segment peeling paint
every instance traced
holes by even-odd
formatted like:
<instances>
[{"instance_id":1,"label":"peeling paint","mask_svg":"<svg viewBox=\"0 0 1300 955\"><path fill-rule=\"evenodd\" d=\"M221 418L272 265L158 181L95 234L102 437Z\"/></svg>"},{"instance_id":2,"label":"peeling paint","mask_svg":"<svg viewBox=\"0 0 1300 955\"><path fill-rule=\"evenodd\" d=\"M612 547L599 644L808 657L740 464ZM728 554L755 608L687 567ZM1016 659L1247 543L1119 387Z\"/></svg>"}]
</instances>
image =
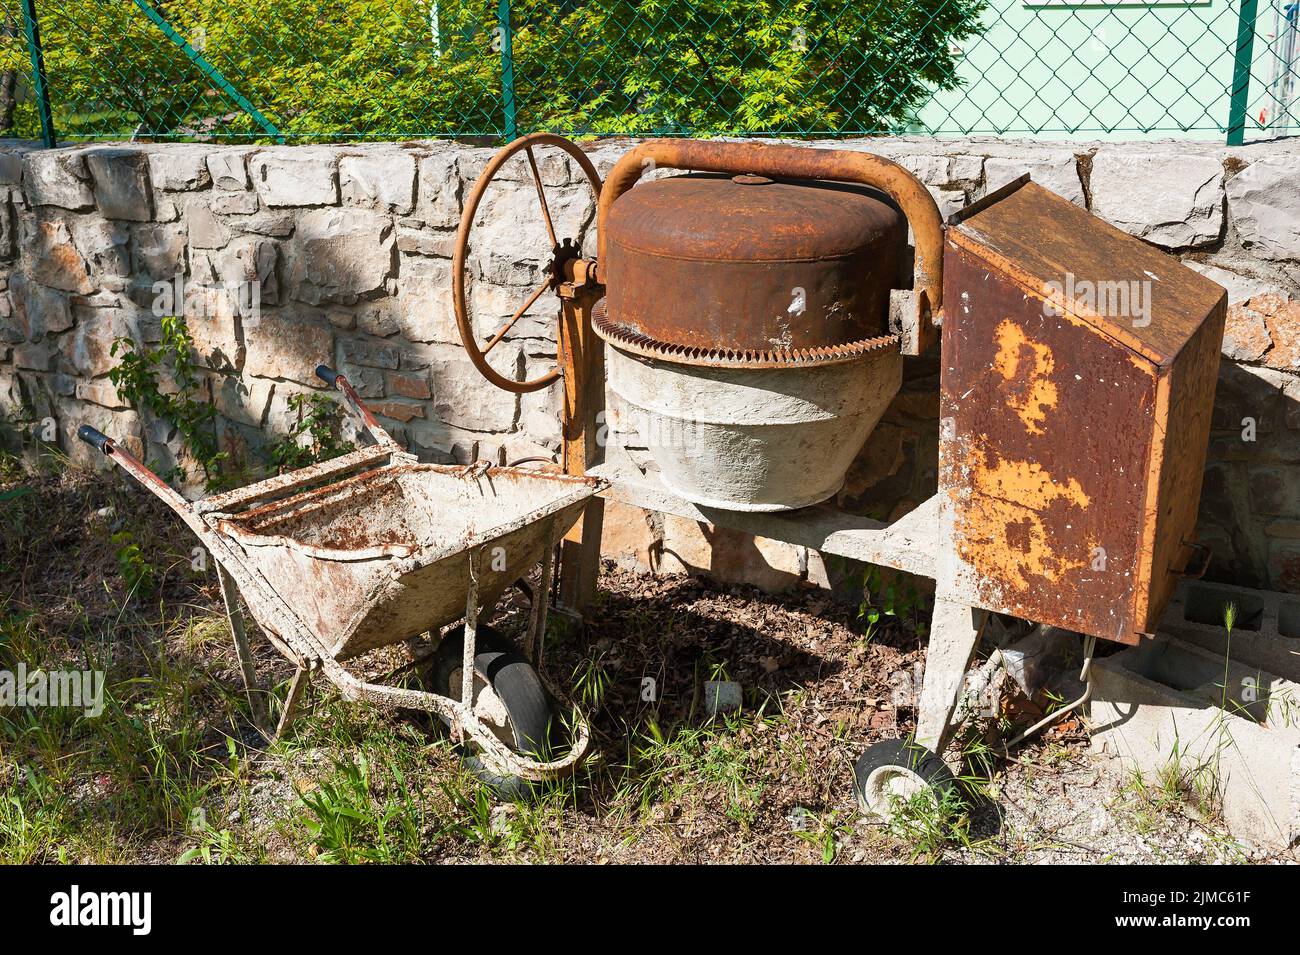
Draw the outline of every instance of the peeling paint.
<instances>
[{"instance_id":1,"label":"peeling paint","mask_svg":"<svg viewBox=\"0 0 1300 955\"><path fill-rule=\"evenodd\" d=\"M1016 413L1031 435L1042 435L1048 411L1056 407L1058 398L1057 388L1051 377L1055 369L1055 362L1050 346L1030 339L1022 328L1009 319L1005 319L996 327L997 351L994 361L994 367L1005 381L1013 385L1015 391L1006 398L1007 406ZM1022 357L1027 353L1028 360L1022 370Z\"/></svg>"}]
</instances>

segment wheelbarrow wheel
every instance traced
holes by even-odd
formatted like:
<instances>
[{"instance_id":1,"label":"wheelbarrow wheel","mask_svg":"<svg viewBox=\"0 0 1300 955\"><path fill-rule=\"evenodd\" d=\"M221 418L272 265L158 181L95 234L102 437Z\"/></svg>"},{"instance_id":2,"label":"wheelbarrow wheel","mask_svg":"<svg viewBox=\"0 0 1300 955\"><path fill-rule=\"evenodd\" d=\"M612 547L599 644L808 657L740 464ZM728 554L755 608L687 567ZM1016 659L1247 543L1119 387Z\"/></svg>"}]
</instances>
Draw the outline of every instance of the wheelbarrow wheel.
<instances>
[{"instance_id":1,"label":"wheelbarrow wheel","mask_svg":"<svg viewBox=\"0 0 1300 955\"><path fill-rule=\"evenodd\" d=\"M878 742L868 747L854 766L854 791L860 808L865 814L887 820L893 819L907 805L919 797L931 799L936 807L952 806L952 802L959 794L956 778L940 756L906 738Z\"/></svg>"},{"instance_id":2,"label":"wheelbarrow wheel","mask_svg":"<svg viewBox=\"0 0 1300 955\"><path fill-rule=\"evenodd\" d=\"M508 638L491 628L480 625L478 629L474 687L475 710L483 724L507 746L518 754L541 759L553 758L555 746L560 735L557 708L535 669L511 644ZM445 637L434 658L431 670L432 690L456 700L461 700L464 628L456 628ZM526 798L532 791L533 783L520 777L499 775L489 770L472 751L465 756L465 766L501 798L511 800Z\"/></svg>"}]
</instances>

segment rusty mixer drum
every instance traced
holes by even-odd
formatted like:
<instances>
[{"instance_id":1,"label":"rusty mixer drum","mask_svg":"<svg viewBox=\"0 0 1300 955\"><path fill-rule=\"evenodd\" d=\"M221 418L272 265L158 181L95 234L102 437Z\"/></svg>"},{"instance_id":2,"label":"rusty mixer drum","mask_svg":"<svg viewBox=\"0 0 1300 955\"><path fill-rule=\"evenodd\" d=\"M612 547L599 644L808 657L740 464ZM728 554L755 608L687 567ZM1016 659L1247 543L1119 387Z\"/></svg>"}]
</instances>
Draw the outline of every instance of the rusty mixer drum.
<instances>
[{"instance_id":1,"label":"rusty mixer drum","mask_svg":"<svg viewBox=\"0 0 1300 955\"><path fill-rule=\"evenodd\" d=\"M899 281L907 239L904 217L875 191L855 184L802 180L778 181L758 175L685 175L643 183L613 204L606 224L604 278L609 293L593 316L594 331L612 346L608 366L609 387L627 404L668 489L697 504L741 511L784 511L824 501L838 491L852 462L901 384L902 355L888 328L889 292Z\"/></svg>"}]
</instances>

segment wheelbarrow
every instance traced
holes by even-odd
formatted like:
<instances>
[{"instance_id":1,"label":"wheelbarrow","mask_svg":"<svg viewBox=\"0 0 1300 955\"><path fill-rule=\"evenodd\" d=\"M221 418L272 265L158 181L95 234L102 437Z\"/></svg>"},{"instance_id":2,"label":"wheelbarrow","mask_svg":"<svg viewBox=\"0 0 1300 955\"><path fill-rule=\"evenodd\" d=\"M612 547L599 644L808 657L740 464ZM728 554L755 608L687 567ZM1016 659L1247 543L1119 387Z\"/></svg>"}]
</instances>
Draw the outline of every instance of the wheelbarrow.
<instances>
[{"instance_id":1,"label":"wheelbarrow","mask_svg":"<svg viewBox=\"0 0 1300 955\"><path fill-rule=\"evenodd\" d=\"M558 697L539 672L557 545L604 483L600 479L478 463L465 467L422 464L385 432L344 376L320 365L315 373L339 392L369 443L343 456L190 503L112 439L86 424L77 433L165 502L194 531L213 556L249 702L259 730L271 740L284 732L295 716L312 674L319 670L348 700L433 713L450 727L453 737L476 751L471 765L501 790L570 773L587 751L590 729L580 716L564 733L554 700ZM367 681L346 665L360 654L417 639L426 632L440 638L389 677L432 661L432 690ZM270 642L296 667L276 727L270 727L266 691L259 689L239 606L240 597ZM542 579L534 591L521 653L478 620L506 590L540 562ZM464 626L442 635L442 630L464 618Z\"/></svg>"}]
</instances>

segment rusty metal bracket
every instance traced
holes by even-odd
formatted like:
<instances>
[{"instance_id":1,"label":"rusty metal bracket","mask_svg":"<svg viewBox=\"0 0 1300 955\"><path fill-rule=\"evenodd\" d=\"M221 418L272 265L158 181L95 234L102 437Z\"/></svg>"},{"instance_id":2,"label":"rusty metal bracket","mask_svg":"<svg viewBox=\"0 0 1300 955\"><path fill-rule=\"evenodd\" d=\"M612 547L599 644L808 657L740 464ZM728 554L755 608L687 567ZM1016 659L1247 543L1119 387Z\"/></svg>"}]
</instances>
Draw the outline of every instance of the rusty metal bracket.
<instances>
[{"instance_id":1,"label":"rusty metal bracket","mask_svg":"<svg viewBox=\"0 0 1300 955\"><path fill-rule=\"evenodd\" d=\"M1201 563L1194 571L1185 566L1181 571L1171 567L1171 572L1182 578L1200 580L1208 570L1213 557L1213 550L1207 545L1182 539L1181 543L1202 555Z\"/></svg>"}]
</instances>

